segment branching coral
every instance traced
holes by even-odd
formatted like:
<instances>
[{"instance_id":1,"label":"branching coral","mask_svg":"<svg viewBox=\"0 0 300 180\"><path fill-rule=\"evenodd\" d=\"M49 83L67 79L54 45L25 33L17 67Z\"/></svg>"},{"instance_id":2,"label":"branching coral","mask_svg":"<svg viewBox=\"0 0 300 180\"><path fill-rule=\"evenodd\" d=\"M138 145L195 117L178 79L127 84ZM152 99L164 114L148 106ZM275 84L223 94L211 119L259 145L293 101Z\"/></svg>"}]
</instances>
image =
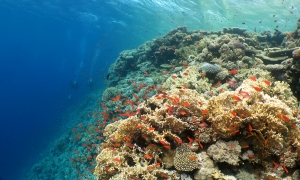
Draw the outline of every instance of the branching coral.
<instances>
[{"instance_id":1,"label":"branching coral","mask_svg":"<svg viewBox=\"0 0 300 180\"><path fill-rule=\"evenodd\" d=\"M161 177L169 177L176 180L179 176L173 170L169 170L173 165L173 160L175 166L181 170L190 171L199 167L196 154L188 147L189 151L183 152L177 151L174 155L175 148L187 140L187 134L182 133L187 130L196 130L200 128L196 126L197 120L192 120L191 116L200 119L202 106L206 100L200 97L196 91L188 89L181 91L175 89L162 94L158 94L150 99L146 102L139 105L138 110L139 114L122 121L117 127L113 124L106 127L105 132L108 137L106 142L101 145L103 149L97 158L97 166L94 173L101 179L108 177L112 178L113 175L118 174L125 178L140 177L144 179L153 179ZM186 168L185 165L191 165L190 168ZM114 167L111 171L109 167Z\"/></svg>"}]
</instances>

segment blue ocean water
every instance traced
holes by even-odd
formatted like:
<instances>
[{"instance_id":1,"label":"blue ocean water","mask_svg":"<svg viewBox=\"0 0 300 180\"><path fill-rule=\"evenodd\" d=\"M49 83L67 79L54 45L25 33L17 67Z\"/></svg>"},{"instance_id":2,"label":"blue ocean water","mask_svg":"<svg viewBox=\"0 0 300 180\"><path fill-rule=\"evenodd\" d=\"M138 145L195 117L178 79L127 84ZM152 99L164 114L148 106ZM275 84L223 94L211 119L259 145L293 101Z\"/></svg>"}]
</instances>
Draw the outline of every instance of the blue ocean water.
<instances>
[{"instance_id":1,"label":"blue ocean water","mask_svg":"<svg viewBox=\"0 0 300 180\"><path fill-rule=\"evenodd\" d=\"M280 0L268 1L254 0L250 1L244 0L214 0L210 1L192 0L151 0L147 1L135 0L103 0L53 1L20 1L0 0L0 7L0 109L0 179L19 179L24 176L34 163L38 162L41 153L50 149L51 142L62 135L68 126L70 109L74 109L84 103L89 95L97 90L106 88L105 81L109 65L113 63L119 54L123 50L136 48L143 43L163 34L174 28L185 25L189 29L220 30L224 27L242 27L252 31L255 27L258 31L273 30L278 24L280 31L290 31L295 29L295 23L299 15L299 5L296 0Z\"/></svg>"}]
</instances>

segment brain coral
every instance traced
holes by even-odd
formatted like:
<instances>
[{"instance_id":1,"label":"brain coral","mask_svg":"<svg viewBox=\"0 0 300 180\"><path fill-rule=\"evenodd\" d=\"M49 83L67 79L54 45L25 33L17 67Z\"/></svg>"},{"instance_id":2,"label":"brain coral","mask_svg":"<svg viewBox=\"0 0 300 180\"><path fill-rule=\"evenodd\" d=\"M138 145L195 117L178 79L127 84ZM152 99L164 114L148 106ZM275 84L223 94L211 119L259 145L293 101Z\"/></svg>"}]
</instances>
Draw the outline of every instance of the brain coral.
<instances>
[{"instance_id":1,"label":"brain coral","mask_svg":"<svg viewBox=\"0 0 300 180\"><path fill-rule=\"evenodd\" d=\"M196 153L191 150L189 146L185 143L176 148L176 154L174 158L174 164L176 169L180 171L192 171L195 169L199 169L200 167L199 161Z\"/></svg>"}]
</instances>

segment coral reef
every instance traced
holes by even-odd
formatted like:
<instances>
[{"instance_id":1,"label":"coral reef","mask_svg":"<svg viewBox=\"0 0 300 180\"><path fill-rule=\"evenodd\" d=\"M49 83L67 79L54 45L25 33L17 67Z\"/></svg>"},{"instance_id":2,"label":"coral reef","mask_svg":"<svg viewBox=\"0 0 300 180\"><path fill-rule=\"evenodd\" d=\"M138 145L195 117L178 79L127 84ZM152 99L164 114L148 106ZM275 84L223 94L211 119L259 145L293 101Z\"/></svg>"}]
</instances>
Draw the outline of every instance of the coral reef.
<instances>
[{"instance_id":1,"label":"coral reef","mask_svg":"<svg viewBox=\"0 0 300 180\"><path fill-rule=\"evenodd\" d=\"M227 91L207 100L194 90L186 89L174 89L154 96L138 106L139 114L122 121L114 132L107 134L108 138L102 145L102 150L97 159L97 165L95 169L95 175L100 179L106 177L119 176L130 178L156 179L164 176L168 177L179 178L178 174L182 171L190 172L196 169L204 168L201 156L196 154L205 151L217 163L224 162L236 166L240 166L244 163L249 162L264 166L264 176L269 176L268 172L272 171L279 177L283 177L285 170L291 172L300 164L300 134L296 125L298 121L293 113L297 108L297 103L291 94L290 90L286 84L278 82L271 82L260 79L247 79L234 91ZM274 171L271 157L276 157L276 162L281 165ZM195 143L201 148L191 151L192 143ZM210 176L216 177L217 165ZM232 177L217 173L224 179L229 179ZM172 170L172 160L178 172ZM242 154L247 157L240 158ZM115 168L107 170L110 166Z\"/></svg>"},{"instance_id":2,"label":"coral reef","mask_svg":"<svg viewBox=\"0 0 300 180\"><path fill-rule=\"evenodd\" d=\"M290 74L282 72L288 69L298 67L295 62L297 56L292 57L292 52L296 50L294 47L285 49L268 47L288 41L284 33L277 31L272 35L268 32L263 32L259 37L240 29L222 29L228 34L217 34L198 31L188 31L184 26L173 30L161 38L145 44L158 46L154 53L155 57L150 64L159 64L159 70L165 80L160 79L156 82L164 82L161 89L145 102L140 101L135 112L122 121L107 126L104 134L108 138L101 145L100 153L97 158L97 165L94 172L98 179L134 178L141 179L176 179L183 178L206 179L234 179L245 176L250 171L260 172L256 174L250 174L247 178L274 179L298 177L296 168L300 166L300 140L297 99L293 94L288 83ZM159 74L154 70L150 73L146 73L147 77L153 79ZM172 56L161 56L169 49L174 52ZM136 66L143 72L147 70L142 68L147 61ZM240 173L235 170L238 166ZM148 47L148 54L152 52ZM286 81L275 81L277 79ZM264 44L259 43L264 40Z\"/></svg>"},{"instance_id":3,"label":"coral reef","mask_svg":"<svg viewBox=\"0 0 300 180\"><path fill-rule=\"evenodd\" d=\"M300 44L300 19L296 31L287 33L276 30L273 34L269 31L258 33L251 33L239 28L224 28L222 32L190 31L185 27L179 27L132 50L123 51L109 70L108 82L109 88L104 91L102 97L96 97L94 108L86 108L84 112L78 116L78 122L65 139L68 144L64 144L59 141L55 143L52 157L68 150L73 152L68 162L76 172L72 177L92 179L92 171L98 180L137 179L194 179L199 180L228 179L261 179L265 180L278 179L299 179L300 155L300 129L298 100L300 96L300 62L298 57ZM47 171L55 173L46 166L46 160L32 169L37 175L35 179L44 178L40 173ZM56 177L63 178L66 172L59 172ZM57 161L63 162L60 156Z\"/></svg>"}]
</instances>

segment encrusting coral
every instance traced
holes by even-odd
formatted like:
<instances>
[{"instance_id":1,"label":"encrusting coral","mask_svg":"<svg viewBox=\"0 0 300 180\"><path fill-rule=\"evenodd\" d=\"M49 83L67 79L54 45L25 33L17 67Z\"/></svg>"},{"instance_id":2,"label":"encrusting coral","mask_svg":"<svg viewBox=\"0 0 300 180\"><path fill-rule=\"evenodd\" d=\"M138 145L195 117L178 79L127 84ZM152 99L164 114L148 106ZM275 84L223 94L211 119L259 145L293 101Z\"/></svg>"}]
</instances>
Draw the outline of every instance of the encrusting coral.
<instances>
[{"instance_id":1,"label":"encrusting coral","mask_svg":"<svg viewBox=\"0 0 300 180\"><path fill-rule=\"evenodd\" d=\"M300 122L295 118L297 114L297 104L293 96L287 97L291 93L286 83L272 82L265 79L250 78L246 80L234 91L226 91L207 100L195 90L187 89L173 89L156 95L138 106L137 114L121 121L114 129L107 125L107 141L101 145L102 149L96 159L97 163L94 173L98 179L114 179L114 177L120 177L124 179L136 178L147 179L179 179L181 171L191 172L196 169L204 168L202 159L196 154L206 152L216 163L223 162L237 166L241 166L248 162L263 166L262 176L269 177L269 172L273 172L279 177L284 176L282 172L291 173L300 165L300 133L296 124ZM226 180L225 174L213 172L212 177L220 176ZM191 150L193 143L198 145L200 149ZM216 157L223 149L225 156ZM241 154L248 156L248 158L240 158Z\"/></svg>"}]
</instances>

